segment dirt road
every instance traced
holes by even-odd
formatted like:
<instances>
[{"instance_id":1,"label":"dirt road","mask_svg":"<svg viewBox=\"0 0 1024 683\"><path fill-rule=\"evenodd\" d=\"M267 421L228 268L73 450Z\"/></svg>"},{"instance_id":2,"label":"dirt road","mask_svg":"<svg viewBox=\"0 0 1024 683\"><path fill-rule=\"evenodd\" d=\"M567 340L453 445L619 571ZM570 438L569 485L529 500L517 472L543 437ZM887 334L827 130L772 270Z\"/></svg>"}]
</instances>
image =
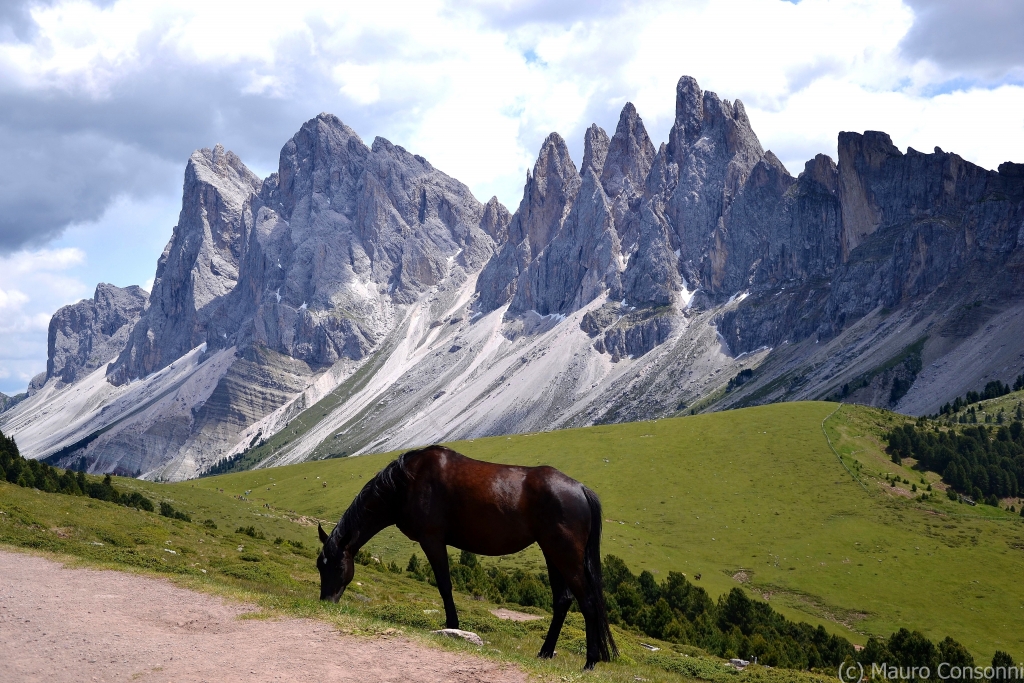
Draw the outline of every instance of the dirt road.
<instances>
[{"instance_id":1,"label":"dirt road","mask_svg":"<svg viewBox=\"0 0 1024 683\"><path fill-rule=\"evenodd\" d=\"M370 639L342 635L325 623L301 619L239 619L239 615L256 610L253 606L225 602L221 598L178 588L166 581L117 572L69 568L40 557L0 549L0 681L186 681L390 681L413 682L526 681L522 671L474 657L427 648L399 637Z\"/></svg>"}]
</instances>

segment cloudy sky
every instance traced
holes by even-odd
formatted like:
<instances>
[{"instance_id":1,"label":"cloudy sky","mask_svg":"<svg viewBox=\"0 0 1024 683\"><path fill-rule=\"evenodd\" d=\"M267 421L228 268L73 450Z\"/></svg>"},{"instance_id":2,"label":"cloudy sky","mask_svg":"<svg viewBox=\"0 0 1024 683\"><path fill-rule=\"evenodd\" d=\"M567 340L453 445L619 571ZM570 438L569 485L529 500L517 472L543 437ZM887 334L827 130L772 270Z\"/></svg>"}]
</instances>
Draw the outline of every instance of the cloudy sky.
<instances>
[{"instance_id":1,"label":"cloudy sky","mask_svg":"<svg viewBox=\"0 0 1024 683\"><path fill-rule=\"evenodd\" d=\"M519 202L524 176L546 134L559 130L579 163L583 130L594 121L611 132L623 103L633 101L656 142L665 141L672 121L674 84L685 73L724 98L743 100L759 138L796 174L815 153L834 154L839 130L885 130L899 147L929 151L937 145L991 169L1006 160L1024 161L1024 3L1014 0L704 0L664 2L486 0L394 2L163 0L3 0L0 14L0 392L16 393L45 368L47 323L56 308L91 295L97 281L147 286L178 215L183 169L191 150L223 143L263 177L276 169L278 150L303 122L323 111L335 113L369 142L379 135L428 158L435 166L467 183L481 201L495 194L513 211Z\"/></svg>"}]
</instances>

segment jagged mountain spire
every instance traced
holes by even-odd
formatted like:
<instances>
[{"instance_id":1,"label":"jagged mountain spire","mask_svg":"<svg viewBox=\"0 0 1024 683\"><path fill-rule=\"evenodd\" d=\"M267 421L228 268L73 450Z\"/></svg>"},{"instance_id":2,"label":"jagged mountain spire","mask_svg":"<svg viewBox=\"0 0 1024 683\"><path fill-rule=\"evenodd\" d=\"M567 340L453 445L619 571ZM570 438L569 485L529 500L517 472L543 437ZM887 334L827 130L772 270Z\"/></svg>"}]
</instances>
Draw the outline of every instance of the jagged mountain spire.
<instances>
[{"instance_id":1,"label":"jagged mountain spire","mask_svg":"<svg viewBox=\"0 0 1024 683\"><path fill-rule=\"evenodd\" d=\"M206 340L206 324L218 301L232 291L237 281L243 234L242 226L250 197L260 189L262 183L235 154L218 145L213 150L201 149L192 154L186 167L181 212L171 238L158 262L153 288L146 308L139 322L133 329L126 346L109 370L111 381L118 384L142 377L164 367Z\"/></svg>"},{"instance_id":2,"label":"jagged mountain spire","mask_svg":"<svg viewBox=\"0 0 1024 683\"><path fill-rule=\"evenodd\" d=\"M556 133L551 133L542 145L532 173L528 172L522 200L508 227L508 239L496 256L482 269L477 286L481 308L490 311L509 303L515 295L519 279L529 265L544 249L559 229L579 190L581 179L563 138Z\"/></svg>"}]
</instances>

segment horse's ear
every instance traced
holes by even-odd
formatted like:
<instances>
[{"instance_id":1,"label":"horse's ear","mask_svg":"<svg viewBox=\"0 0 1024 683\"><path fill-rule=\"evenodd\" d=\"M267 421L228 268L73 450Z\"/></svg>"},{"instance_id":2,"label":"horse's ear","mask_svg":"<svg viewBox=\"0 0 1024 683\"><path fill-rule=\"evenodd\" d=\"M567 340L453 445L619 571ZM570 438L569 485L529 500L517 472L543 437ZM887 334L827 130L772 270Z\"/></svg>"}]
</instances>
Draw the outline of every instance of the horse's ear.
<instances>
[{"instance_id":1,"label":"horse's ear","mask_svg":"<svg viewBox=\"0 0 1024 683\"><path fill-rule=\"evenodd\" d=\"M318 521L318 530L319 538L322 544L326 545L327 541L329 540L329 536L323 529Z\"/></svg>"}]
</instances>

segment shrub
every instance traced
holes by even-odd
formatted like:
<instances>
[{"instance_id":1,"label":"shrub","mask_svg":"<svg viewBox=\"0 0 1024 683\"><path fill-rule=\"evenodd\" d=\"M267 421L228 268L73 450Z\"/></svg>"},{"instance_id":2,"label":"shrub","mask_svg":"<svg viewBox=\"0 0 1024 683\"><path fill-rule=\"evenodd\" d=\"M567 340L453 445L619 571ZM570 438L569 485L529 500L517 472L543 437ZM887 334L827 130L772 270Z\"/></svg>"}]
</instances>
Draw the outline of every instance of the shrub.
<instances>
[{"instance_id":1,"label":"shrub","mask_svg":"<svg viewBox=\"0 0 1024 683\"><path fill-rule=\"evenodd\" d=\"M266 539L264 533L251 525L245 527L239 526L234 533L246 535L254 539L259 539L261 540Z\"/></svg>"},{"instance_id":2,"label":"shrub","mask_svg":"<svg viewBox=\"0 0 1024 683\"><path fill-rule=\"evenodd\" d=\"M168 502L165 501L160 503L160 514L163 516L188 522L192 521L190 516L183 512L177 510Z\"/></svg>"},{"instance_id":3,"label":"shrub","mask_svg":"<svg viewBox=\"0 0 1024 683\"><path fill-rule=\"evenodd\" d=\"M132 492L121 497L121 502L124 506L146 511L153 512L154 508L152 501L142 494L138 492Z\"/></svg>"}]
</instances>

